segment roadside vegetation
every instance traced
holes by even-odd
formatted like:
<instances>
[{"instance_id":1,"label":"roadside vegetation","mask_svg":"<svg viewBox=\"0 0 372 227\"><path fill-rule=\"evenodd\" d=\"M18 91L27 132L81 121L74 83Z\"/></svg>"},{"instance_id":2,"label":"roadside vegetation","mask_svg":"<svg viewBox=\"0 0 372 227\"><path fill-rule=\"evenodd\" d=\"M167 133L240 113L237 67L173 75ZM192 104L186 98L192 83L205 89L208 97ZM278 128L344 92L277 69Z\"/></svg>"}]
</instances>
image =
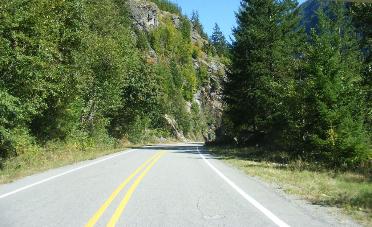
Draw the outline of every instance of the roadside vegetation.
<instances>
[{"instance_id":1,"label":"roadside vegetation","mask_svg":"<svg viewBox=\"0 0 372 227\"><path fill-rule=\"evenodd\" d=\"M34 149L20 155L11 157L1 162L0 180L0 184L8 183L23 177L27 176L50 169L59 167L75 163L81 161L93 159L112 153L123 150L126 146L130 146L130 144L123 145L115 144L117 145L105 143L99 146L97 145L94 147L90 146L86 148L82 148L79 142L75 143L70 143L54 142L45 145L43 148L38 147L34 147Z\"/></svg>"},{"instance_id":2,"label":"roadside vegetation","mask_svg":"<svg viewBox=\"0 0 372 227\"><path fill-rule=\"evenodd\" d=\"M152 0L159 8L178 15L177 27L171 14L164 14L157 28L146 31L135 28L127 5L128 0L33 0L0 1L0 184L42 170L100 156L121 149L129 144L140 144L181 135L192 140L211 139L215 129L216 138L212 150L248 173L279 184L287 191L300 195L314 203L341 207L369 223L371 218L372 113L371 108L372 66L371 3L342 3L335 1L308 0L303 7L317 11L308 12L294 0L242 0L232 45L228 44L217 24L210 39L204 31L197 11L193 13L190 19L183 15L180 7L167 0ZM228 65L229 69L223 85L223 94L213 94L224 98L222 122L207 108L202 108L194 96L206 87L220 87L224 72L214 76L219 80L211 85L210 70L207 65L194 66L200 60L213 59ZM191 35L200 38L197 42L192 42Z\"/></svg>"},{"instance_id":3,"label":"roadside vegetation","mask_svg":"<svg viewBox=\"0 0 372 227\"><path fill-rule=\"evenodd\" d=\"M308 201L313 204L341 208L344 213L349 215L362 224L369 227L372 223L372 183L371 172L367 172L364 168L357 171L343 171L336 169L329 169L317 163L311 163L298 159L291 159L287 152L276 152L254 147L250 147L240 148L228 146L222 147L208 146L208 151L213 154L221 158L227 163L243 171L248 175L257 177L282 189L286 192L297 196Z\"/></svg>"},{"instance_id":4,"label":"roadside vegetation","mask_svg":"<svg viewBox=\"0 0 372 227\"><path fill-rule=\"evenodd\" d=\"M340 207L366 224L371 225L372 192L371 171L372 164L371 105L372 69L371 64L372 42L371 29L372 3L350 3L330 1L309 0L299 7L297 1L249 0L242 0L240 9L237 14L237 26L233 31L235 38L231 48L231 66L223 91L224 111L221 128L217 129L217 138L211 145L211 151L225 159L229 163L240 168L249 174L280 185L285 191L296 194L316 204Z\"/></svg>"},{"instance_id":5,"label":"roadside vegetation","mask_svg":"<svg viewBox=\"0 0 372 227\"><path fill-rule=\"evenodd\" d=\"M215 143L245 146L256 145L287 151L292 158L302 159L311 162L320 162L329 167L342 169L371 168L372 150L370 93L372 85L371 80L371 36L366 19L359 17L360 13L371 19L372 3L343 3L332 1L309 1L317 10L308 15L315 23L306 26L302 23L301 10L296 1L243 0L237 17L238 25L234 30L235 41L232 46L230 73L224 86L223 96L225 101L223 122L221 128L217 130L218 134Z\"/></svg>"},{"instance_id":6,"label":"roadside vegetation","mask_svg":"<svg viewBox=\"0 0 372 227\"><path fill-rule=\"evenodd\" d=\"M174 138L163 139L159 139L158 135L147 135L147 137L143 140L136 143L132 143L126 139L120 140L102 141L102 143L98 143L94 142L82 144L81 141L72 141L66 142L62 141L56 142L56 141L47 143L43 147L35 146L32 148L29 147L27 152L23 154L11 157L1 161L0 184L5 184L30 175L51 169L68 165L87 160L92 160L103 156L130 149L150 144L167 143L173 143L178 141Z\"/></svg>"},{"instance_id":7,"label":"roadside vegetation","mask_svg":"<svg viewBox=\"0 0 372 227\"><path fill-rule=\"evenodd\" d=\"M208 80L209 75L206 69L200 72L193 67L193 58L197 57L196 49L201 56L203 50L191 42L191 30L194 25L202 29L200 22L196 17L194 23L183 14L178 6L166 0L158 0L154 1L160 8L180 16L180 26L176 28L172 21L172 14L162 17L159 26L149 31L141 31L134 26L126 0L95 0L91 1L79 0L53 1L45 0L13 0L0 2L0 182L6 182L14 176L21 176L27 171L31 172L97 156L123 146L120 141L129 141L134 144L148 143L156 139L175 138L175 128L188 139L200 139L207 130L206 116L194 99L194 95ZM211 52L212 57L218 58L217 54Z\"/></svg>"}]
</instances>

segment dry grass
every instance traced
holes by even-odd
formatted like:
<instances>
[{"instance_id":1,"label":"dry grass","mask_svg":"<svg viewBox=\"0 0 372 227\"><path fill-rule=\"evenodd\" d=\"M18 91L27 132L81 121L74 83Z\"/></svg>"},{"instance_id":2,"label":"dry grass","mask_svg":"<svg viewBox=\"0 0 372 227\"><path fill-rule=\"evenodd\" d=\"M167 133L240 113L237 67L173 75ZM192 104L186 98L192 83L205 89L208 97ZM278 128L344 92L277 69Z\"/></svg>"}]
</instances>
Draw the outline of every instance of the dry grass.
<instances>
[{"instance_id":1,"label":"dry grass","mask_svg":"<svg viewBox=\"0 0 372 227\"><path fill-rule=\"evenodd\" d=\"M366 226L372 226L372 187L371 176L350 172L342 172L312 167L305 163L300 161L294 162L287 164L278 164L274 162L261 160L263 158L254 158L250 155L237 155L243 150L235 149L210 148L211 153L222 156L227 163L237 167L249 175L258 177L264 180L280 186L288 193L296 195L315 204L342 208L345 213L351 216L357 221Z\"/></svg>"},{"instance_id":2,"label":"dry grass","mask_svg":"<svg viewBox=\"0 0 372 227\"><path fill-rule=\"evenodd\" d=\"M2 163L2 167L0 170L0 184L8 183L20 178L50 169L59 167L85 160L93 159L122 150L129 146L122 145L118 146L98 146L82 150L78 145L72 144L61 144L56 144L50 145L40 149L35 149L34 151L25 153L9 159Z\"/></svg>"},{"instance_id":3,"label":"dry grass","mask_svg":"<svg viewBox=\"0 0 372 227\"><path fill-rule=\"evenodd\" d=\"M83 149L80 142L73 143L53 142L48 144L41 148L33 147L28 147L26 151L13 158L8 159L3 162L0 161L0 184L5 184L24 177L50 169L56 168L86 160L92 160L102 156L118 152L130 148L140 147L146 144L167 143L176 143L177 140L170 138L160 140L156 138L151 140L147 143L145 142L134 144L125 139L121 140L116 143L103 143L92 146L87 146Z\"/></svg>"}]
</instances>

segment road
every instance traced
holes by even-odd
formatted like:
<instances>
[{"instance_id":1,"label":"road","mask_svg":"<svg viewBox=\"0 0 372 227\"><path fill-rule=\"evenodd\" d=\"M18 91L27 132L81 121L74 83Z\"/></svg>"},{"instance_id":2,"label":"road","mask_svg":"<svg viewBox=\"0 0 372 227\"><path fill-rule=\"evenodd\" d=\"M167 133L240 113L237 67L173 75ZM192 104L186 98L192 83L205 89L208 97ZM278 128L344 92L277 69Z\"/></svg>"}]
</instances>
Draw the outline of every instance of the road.
<instances>
[{"instance_id":1,"label":"road","mask_svg":"<svg viewBox=\"0 0 372 227\"><path fill-rule=\"evenodd\" d=\"M350 221L342 221L324 212L323 208L313 206L281 193L267 184L248 176L206 153L204 148L199 144L182 144L178 145L161 145L129 150L97 159L52 170L25 178L10 184L0 186L0 227L25 226L29 227L58 226L172 226L230 226L234 227L247 226L356 226Z\"/></svg>"}]
</instances>

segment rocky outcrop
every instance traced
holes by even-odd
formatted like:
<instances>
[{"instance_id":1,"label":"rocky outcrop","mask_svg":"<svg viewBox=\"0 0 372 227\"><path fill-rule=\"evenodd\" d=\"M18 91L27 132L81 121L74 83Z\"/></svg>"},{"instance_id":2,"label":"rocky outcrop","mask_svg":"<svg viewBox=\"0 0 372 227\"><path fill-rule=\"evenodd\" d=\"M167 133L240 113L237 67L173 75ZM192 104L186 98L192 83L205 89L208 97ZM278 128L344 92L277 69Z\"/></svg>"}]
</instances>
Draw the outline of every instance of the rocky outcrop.
<instances>
[{"instance_id":1,"label":"rocky outcrop","mask_svg":"<svg viewBox=\"0 0 372 227\"><path fill-rule=\"evenodd\" d=\"M159 26L159 13L160 11L158 7L155 3L150 2L141 0L129 0L128 2L134 27L142 31L150 31L150 30Z\"/></svg>"},{"instance_id":2,"label":"rocky outcrop","mask_svg":"<svg viewBox=\"0 0 372 227\"><path fill-rule=\"evenodd\" d=\"M180 16L176 15L172 15L172 17L171 15L172 21L176 28L180 28L181 24L181 21Z\"/></svg>"},{"instance_id":3,"label":"rocky outcrop","mask_svg":"<svg viewBox=\"0 0 372 227\"><path fill-rule=\"evenodd\" d=\"M215 138L215 133L216 129L220 127L221 123L223 109L222 94L222 84L226 76L226 69L224 65L216 60L210 59L198 59L194 61L194 66L198 71L202 65L206 66L208 70L208 81L204 83L194 96L194 101L199 104L200 107L207 119L208 128L207 129L203 136L206 141L213 141Z\"/></svg>"},{"instance_id":4,"label":"rocky outcrop","mask_svg":"<svg viewBox=\"0 0 372 227\"><path fill-rule=\"evenodd\" d=\"M149 31L159 26L161 22L161 18L170 17L173 23L176 28L180 28L181 24L181 20L180 16L165 11L161 11L155 3L149 1L141 0L129 0L128 2L134 27L141 31Z\"/></svg>"},{"instance_id":5,"label":"rocky outcrop","mask_svg":"<svg viewBox=\"0 0 372 227\"><path fill-rule=\"evenodd\" d=\"M176 120L172 117L166 114L164 117L165 120L167 124L171 130L173 134L178 140L182 141L186 141L186 139L183 134L183 132L178 130L178 128Z\"/></svg>"},{"instance_id":6,"label":"rocky outcrop","mask_svg":"<svg viewBox=\"0 0 372 227\"><path fill-rule=\"evenodd\" d=\"M202 52L196 59L193 59L193 64L196 71L199 71L201 67L207 68L208 80L199 89L194 96L194 100L193 101L199 105L201 111L207 120L208 128L204 135L205 141L212 141L215 137L215 130L220 126L222 114L222 92L221 85L226 73L226 67L219 61L218 57L211 57L206 53ZM169 12L161 11L156 4L149 1L141 0L128 0L129 6L132 15L133 22L133 26L140 31L149 32L160 25L165 18L170 18L176 28L180 28L181 24L181 20L180 16ZM179 130L175 119L168 115L165 115L164 118L176 138L180 140L185 140L183 132ZM205 45L209 45L208 40L204 39L194 28L192 28L190 37L192 44L202 50ZM155 64L157 61L157 54L151 47L147 57L148 63ZM188 102L185 107L188 112L191 112L191 107L192 103Z\"/></svg>"}]
</instances>

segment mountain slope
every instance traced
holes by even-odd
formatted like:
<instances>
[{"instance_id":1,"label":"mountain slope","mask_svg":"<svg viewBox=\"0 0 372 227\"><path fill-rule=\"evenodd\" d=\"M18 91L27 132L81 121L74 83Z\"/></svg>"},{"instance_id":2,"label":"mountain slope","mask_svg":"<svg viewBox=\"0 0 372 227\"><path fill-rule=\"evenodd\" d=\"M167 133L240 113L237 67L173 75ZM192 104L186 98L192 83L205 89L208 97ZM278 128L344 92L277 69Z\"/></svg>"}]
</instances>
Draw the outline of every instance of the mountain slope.
<instances>
[{"instance_id":1,"label":"mountain slope","mask_svg":"<svg viewBox=\"0 0 372 227\"><path fill-rule=\"evenodd\" d=\"M0 171L9 177L35 169L36 170L97 156L105 151L119 148L130 142L136 143L163 142L168 139L189 140L213 139L214 131L221 115L220 84L225 74L225 68L211 44L196 31L188 18L184 16L178 6L164 0L149 1L131 0L73 0L59 1L37 0L31 1L0 1L0 122Z\"/></svg>"},{"instance_id":2,"label":"mountain slope","mask_svg":"<svg viewBox=\"0 0 372 227\"><path fill-rule=\"evenodd\" d=\"M188 18L183 15L177 6L165 1L155 1L156 3L145 1L131 0L129 4L133 26L136 32L138 39L141 43L141 49L147 57L147 62L155 67L163 67L170 71L171 76L180 80L172 85L183 94L175 94L174 97L181 96L183 100L178 100L185 106L186 114L191 114L191 121L195 123L194 128L199 132L193 132L195 136L201 135L207 139L214 139L214 130L218 123L222 111L222 107L219 94L221 89L220 83L225 74L225 67L217 55L210 50L211 44L196 31ZM174 134L178 137L182 137L182 134L188 134L189 131L183 122L185 115L170 111L165 113L167 121L173 130ZM170 9L170 12L159 9ZM173 118L175 122L171 123Z\"/></svg>"}]
</instances>

